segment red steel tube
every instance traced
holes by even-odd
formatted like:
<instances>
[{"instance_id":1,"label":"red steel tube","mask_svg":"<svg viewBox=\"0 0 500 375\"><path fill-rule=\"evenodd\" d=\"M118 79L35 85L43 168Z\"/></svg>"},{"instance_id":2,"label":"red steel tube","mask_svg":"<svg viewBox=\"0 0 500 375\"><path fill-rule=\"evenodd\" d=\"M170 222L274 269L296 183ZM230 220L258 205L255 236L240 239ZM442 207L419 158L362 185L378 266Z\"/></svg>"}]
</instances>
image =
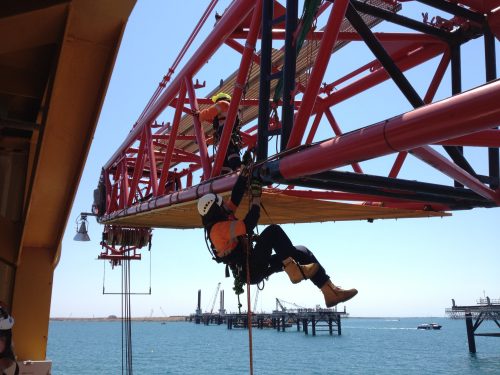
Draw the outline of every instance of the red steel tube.
<instances>
[{"instance_id":1,"label":"red steel tube","mask_svg":"<svg viewBox=\"0 0 500 375\"><path fill-rule=\"evenodd\" d=\"M238 175L235 173L217 179L206 181L202 184L166 195L125 209L113 212L103 217L102 220L107 221L120 217L131 215L140 212L146 212L161 207L167 207L176 204L195 200L207 193L223 193L231 190L235 183Z\"/></svg>"},{"instance_id":2,"label":"red steel tube","mask_svg":"<svg viewBox=\"0 0 500 375\"><path fill-rule=\"evenodd\" d=\"M286 147L289 149L300 145L308 121L310 117L324 77L332 51L337 39L340 29L349 1L347 0L337 0L333 5L321 43L317 57L313 67L309 82L303 97L302 103L296 116L295 123L293 127Z\"/></svg>"},{"instance_id":3,"label":"red steel tube","mask_svg":"<svg viewBox=\"0 0 500 375\"><path fill-rule=\"evenodd\" d=\"M157 179L156 162L156 158L153 145L153 141L151 129L150 125L146 124L145 128L146 138L146 144L148 155L150 167L150 186L152 189L154 197L157 195L158 183Z\"/></svg>"},{"instance_id":4,"label":"red steel tube","mask_svg":"<svg viewBox=\"0 0 500 375\"><path fill-rule=\"evenodd\" d=\"M306 140L306 144L311 144L317 131L318 127L324 112L318 112L316 115L307 138Z\"/></svg>"},{"instance_id":5,"label":"red steel tube","mask_svg":"<svg viewBox=\"0 0 500 375\"><path fill-rule=\"evenodd\" d=\"M375 32L374 34L379 41L384 42L393 42L397 41L427 43L438 43L445 44L443 41L433 36L419 33L395 33ZM348 42L355 41L363 41L362 37L357 32L344 32L340 31L338 37L338 41L344 41ZM309 32L306 36L306 40L321 40L326 32L320 31L315 31L313 32ZM285 31L281 30L273 30L272 35L273 40L285 40ZM249 32L242 31L232 33L231 38L236 39L246 39Z\"/></svg>"},{"instance_id":6,"label":"red steel tube","mask_svg":"<svg viewBox=\"0 0 500 375\"><path fill-rule=\"evenodd\" d=\"M361 78L353 83L334 92L319 105L318 106L320 110L337 104L371 88L385 81L390 78L387 72L382 67L366 77ZM433 44L424 47L407 58L397 62L396 63L400 70L403 72L433 58L443 52L443 48L447 48L441 45Z\"/></svg>"},{"instance_id":7,"label":"red steel tube","mask_svg":"<svg viewBox=\"0 0 500 375\"><path fill-rule=\"evenodd\" d=\"M443 78L447 68L450 61L450 57L451 55L449 49L445 51L433 77L426 94L423 100L426 105L432 101Z\"/></svg>"},{"instance_id":8,"label":"red steel tube","mask_svg":"<svg viewBox=\"0 0 500 375\"><path fill-rule=\"evenodd\" d=\"M415 149L411 150L412 155L416 156L416 157L440 171L446 175L459 182L478 194L486 198L500 203L500 194L489 188L476 178L447 159L429 146L423 146Z\"/></svg>"},{"instance_id":9,"label":"red steel tube","mask_svg":"<svg viewBox=\"0 0 500 375\"><path fill-rule=\"evenodd\" d=\"M186 94L186 87L185 83L181 84L181 88L179 94L179 99L176 108L169 140L168 139L168 144L163 161L162 170L158 190L158 195L162 195L165 190L165 186L167 179L169 171L177 135L181 117L182 111L182 101ZM151 176L155 178L157 176Z\"/></svg>"},{"instance_id":10,"label":"red steel tube","mask_svg":"<svg viewBox=\"0 0 500 375\"><path fill-rule=\"evenodd\" d=\"M122 159L120 163L121 174L120 189L119 204L119 208L123 209L126 205L128 201L129 190L128 181L129 181L127 168L126 167L126 163L125 159Z\"/></svg>"},{"instance_id":11,"label":"red steel tube","mask_svg":"<svg viewBox=\"0 0 500 375\"><path fill-rule=\"evenodd\" d=\"M222 134L214 164L212 171L212 177L216 176L220 174L227 151L241 99L251 63L255 48L255 44L260 30L262 7L262 1L258 1L253 13L248 36L238 72L230 104L223 129Z\"/></svg>"},{"instance_id":12,"label":"red steel tube","mask_svg":"<svg viewBox=\"0 0 500 375\"><path fill-rule=\"evenodd\" d=\"M163 93L148 110L104 166L106 170L114 164L137 137L144 125L152 122L169 104L174 98L180 89L180 85L186 77L190 78L200 70L206 62L216 51L239 25L256 5L255 0L235 0L226 11L204 42L187 62L184 67Z\"/></svg>"},{"instance_id":13,"label":"red steel tube","mask_svg":"<svg viewBox=\"0 0 500 375\"><path fill-rule=\"evenodd\" d=\"M144 155L146 147L146 135L143 131L139 148L137 155L135 159L135 163L132 180L130 184L130 193L127 202L127 206L130 206L132 204L138 184L143 172L145 159L145 155Z\"/></svg>"},{"instance_id":14,"label":"red steel tube","mask_svg":"<svg viewBox=\"0 0 500 375\"><path fill-rule=\"evenodd\" d=\"M446 140L436 143L441 145L462 146L492 147L500 147L500 130L485 130L471 134L461 137Z\"/></svg>"},{"instance_id":15,"label":"red steel tube","mask_svg":"<svg viewBox=\"0 0 500 375\"><path fill-rule=\"evenodd\" d=\"M210 176L211 172L211 165L208 154L207 145L205 139L205 133L202 125L200 121L198 116L193 116L194 125L194 129L196 137L197 142L199 149L204 178L206 179ZM195 91L192 82L191 78L186 77L185 82L189 99L191 104L192 109L197 112L199 108L198 107Z\"/></svg>"},{"instance_id":16,"label":"red steel tube","mask_svg":"<svg viewBox=\"0 0 500 375\"><path fill-rule=\"evenodd\" d=\"M290 179L321 172L353 163L378 157L399 151L406 151L418 147L473 133L482 130L490 129L500 123L500 80L490 83L435 103L430 104L373 125L359 129L284 157L279 163L279 171L281 176Z\"/></svg>"},{"instance_id":17,"label":"red steel tube","mask_svg":"<svg viewBox=\"0 0 500 375\"><path fill-rule=\"evenodd\" d=\"M329 107L325 112L327 118L336 136L339 136L343 134L331 111ZM357 162L353 162L352 165L353 170L357 173L363 173L363 172L360 166Z\"/></svg>"},{"instance_id":18,"label":"red steel tube","mask_svg":"<svg viewBox=\"0 0 500 375\"><path fill-rule=\"evenodd\" d=\"M404 151L398 153L397 157L389 174L388 177L395 178L396 178L399 173L404 162L407 156L408 152Z\"/></svg>"}]
</instances>

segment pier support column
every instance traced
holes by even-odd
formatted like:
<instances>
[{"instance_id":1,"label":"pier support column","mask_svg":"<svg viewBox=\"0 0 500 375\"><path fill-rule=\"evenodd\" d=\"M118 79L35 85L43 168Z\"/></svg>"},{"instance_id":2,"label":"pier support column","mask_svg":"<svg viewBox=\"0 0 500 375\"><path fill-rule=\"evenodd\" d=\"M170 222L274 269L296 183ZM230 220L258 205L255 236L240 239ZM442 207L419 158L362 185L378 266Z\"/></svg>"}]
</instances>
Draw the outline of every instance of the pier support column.
<instances>
[{"instance_id":1,"label":"pier support column","mask_svg":"<svg viewBox=\"0 0 500 375\"><path fill-rule=\"evenodd\" d=\"M12 314L16 321L13 330L16 354L20 360L45 360L49 323L50 307L52 288L53 272L55 267L54 262L54 255L57 250L49 248L30 248L24 247L21 252L21 260L16 270L13 298Z\"/></svg>"},{"instance_id":2,"label":"pier support column","mask_svg":"<svg viewBox=\"0 0 500 375\"><path fill-rule=\"evenodd\" d=\"M328 320L329 334L332 335L333 335L332 319L330 316Z\"/></svg>"},{"instance_id":3,"label":"pier support column","mask_svg":"<svg viewBox=\"0 0 500 375\"><path fill-rule=\"evenodd\" d=\"M341 333L341 318L339 314L337 317L337 328L338 334L340 337Z\"/></svg>"},{"instance_id":4,"label":"pier support column","mask_svg":"<svg viewBox=\"0 0 500 375\"><path fill-rule=\"evenodd\" d=\"M315 336L316 334L316 322L315 317L313 314L311 322L312 324L312 335Z\"/></svg>"},{"instance_id":5,"label":"pier support column","mask_svg":"<svg viewBox=\"0 0 500 375\"><path fill-rule=\"evenodd\" d=\"M470 312L465 314L466 320L466 324L467 334L469 349L470 353L476 353L476 349L474 331L472 319L472 315Z\"/></svg>"},{"instance_id":6,"label":"pier support column","mask_svg":"<svg viewBox=\"0 0 500 375\"><path fill-rule=\"evenodd\" d=\"M308 334L308 322L307 318L304 318L303 323L304 332L307 336Z\"/></svg>"}]
</instances>

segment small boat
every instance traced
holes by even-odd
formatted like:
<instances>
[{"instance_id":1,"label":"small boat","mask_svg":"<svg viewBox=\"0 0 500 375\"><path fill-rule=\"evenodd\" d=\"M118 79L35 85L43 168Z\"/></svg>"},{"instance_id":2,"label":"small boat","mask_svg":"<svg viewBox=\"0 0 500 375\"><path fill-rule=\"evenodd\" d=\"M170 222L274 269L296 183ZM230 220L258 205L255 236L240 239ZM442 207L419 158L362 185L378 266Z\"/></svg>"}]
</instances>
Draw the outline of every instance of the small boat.
<instances>
[{"instance_id":1,"label":"small boat","mask_svg":"<svg viewBox=\"0 0 500 375\"><path fill-rule=\"evenodd\" d=\"M430 330L438 330L442 328L442 326L436 323L424 323L426 324L422 324L418 325L417 329Z\"/></svg>"}]
</instances>

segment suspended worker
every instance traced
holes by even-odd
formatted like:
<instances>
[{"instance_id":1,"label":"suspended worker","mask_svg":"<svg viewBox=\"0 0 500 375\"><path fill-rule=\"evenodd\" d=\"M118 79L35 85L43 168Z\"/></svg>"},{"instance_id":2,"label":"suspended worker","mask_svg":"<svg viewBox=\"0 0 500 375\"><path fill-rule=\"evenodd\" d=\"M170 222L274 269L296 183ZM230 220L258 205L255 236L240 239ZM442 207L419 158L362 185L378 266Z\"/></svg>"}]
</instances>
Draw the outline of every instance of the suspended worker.
<instances>
[{"instance_id":1,"label":"suspended worker","mask_svg":"<svg viewBox=\"0 0 500 375\"><path fill-rule=\"evenodd\" d=\"M211 97L214 104L203 110L193 113L199 117L200 121L211 122L213 126L214 134L213 142L214 146L218 146L221 138L230 104L231 97L228 93L221 92ZM241 165L240 154L241 147L240 124L240 119L236 117L223 165L222 173L227 173L239 169Z\"/></svg>"},{"instance_id":2,"label":"suspended worker","mask_svg":"<svg viewBox=\"0 0 500 375\"><path fill-rule=\"evenodd\" d=\"M0 301L0 368L1 374L5 373L4 371L12 368L15 366L14 374L18 374L19 370L16 359L13 349L12 338L12 328L14 324L14 320L9 314L6 305Z\"/></svg>"},{"instance_id":3,"label":"suspended worker","mask_svg":"<svg viewBox=\"0 0 500 375\"><path fill-rule=\"evenodd\" d=\"M230 199L225 203L219 194L210 193L201 197L198 202L198 210L200 215L216 261L224 263L231 269L234 277L239 278L240 282L246 282L246 255L245 250L248 246L246 235L252 235L260 217L260 202L262 191L262 182L254 177L251 182L251 193L252 199L250 208L244 219L240 220L235 217L235 212L243 197L248 179L248 169L244 166L232 190ZM323 293L326 306L331 307L350 299L358 293L356 289L345 290L333 284L329 277L312 252L304 246L294 246L287 235L280 226L274 224L265 228L257 238L254 246L249 255L250 283L257 284L272 274L284 270L294 284L309 278Z\"/></svg>"}]
</instances>

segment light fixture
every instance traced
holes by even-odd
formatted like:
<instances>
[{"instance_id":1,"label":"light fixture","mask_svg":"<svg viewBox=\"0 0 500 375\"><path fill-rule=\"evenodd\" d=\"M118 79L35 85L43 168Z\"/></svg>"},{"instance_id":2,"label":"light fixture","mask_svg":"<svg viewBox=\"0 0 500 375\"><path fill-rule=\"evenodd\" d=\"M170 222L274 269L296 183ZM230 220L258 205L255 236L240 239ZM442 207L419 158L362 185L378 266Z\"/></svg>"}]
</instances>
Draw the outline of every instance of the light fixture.
<instances>
[{"instance_id":1,"label":"light fixture","mask_svg":"<svg viewBox=\"0 0 500 375\"><path fill-rule=\"evenodd\" d=\"M83 213L81 213L77 219L76 222L76 226L77 232L73 239L76 241L90 241L90 238L87 231L88 227L87 214Z\"/></svg>"}]
</instances>

